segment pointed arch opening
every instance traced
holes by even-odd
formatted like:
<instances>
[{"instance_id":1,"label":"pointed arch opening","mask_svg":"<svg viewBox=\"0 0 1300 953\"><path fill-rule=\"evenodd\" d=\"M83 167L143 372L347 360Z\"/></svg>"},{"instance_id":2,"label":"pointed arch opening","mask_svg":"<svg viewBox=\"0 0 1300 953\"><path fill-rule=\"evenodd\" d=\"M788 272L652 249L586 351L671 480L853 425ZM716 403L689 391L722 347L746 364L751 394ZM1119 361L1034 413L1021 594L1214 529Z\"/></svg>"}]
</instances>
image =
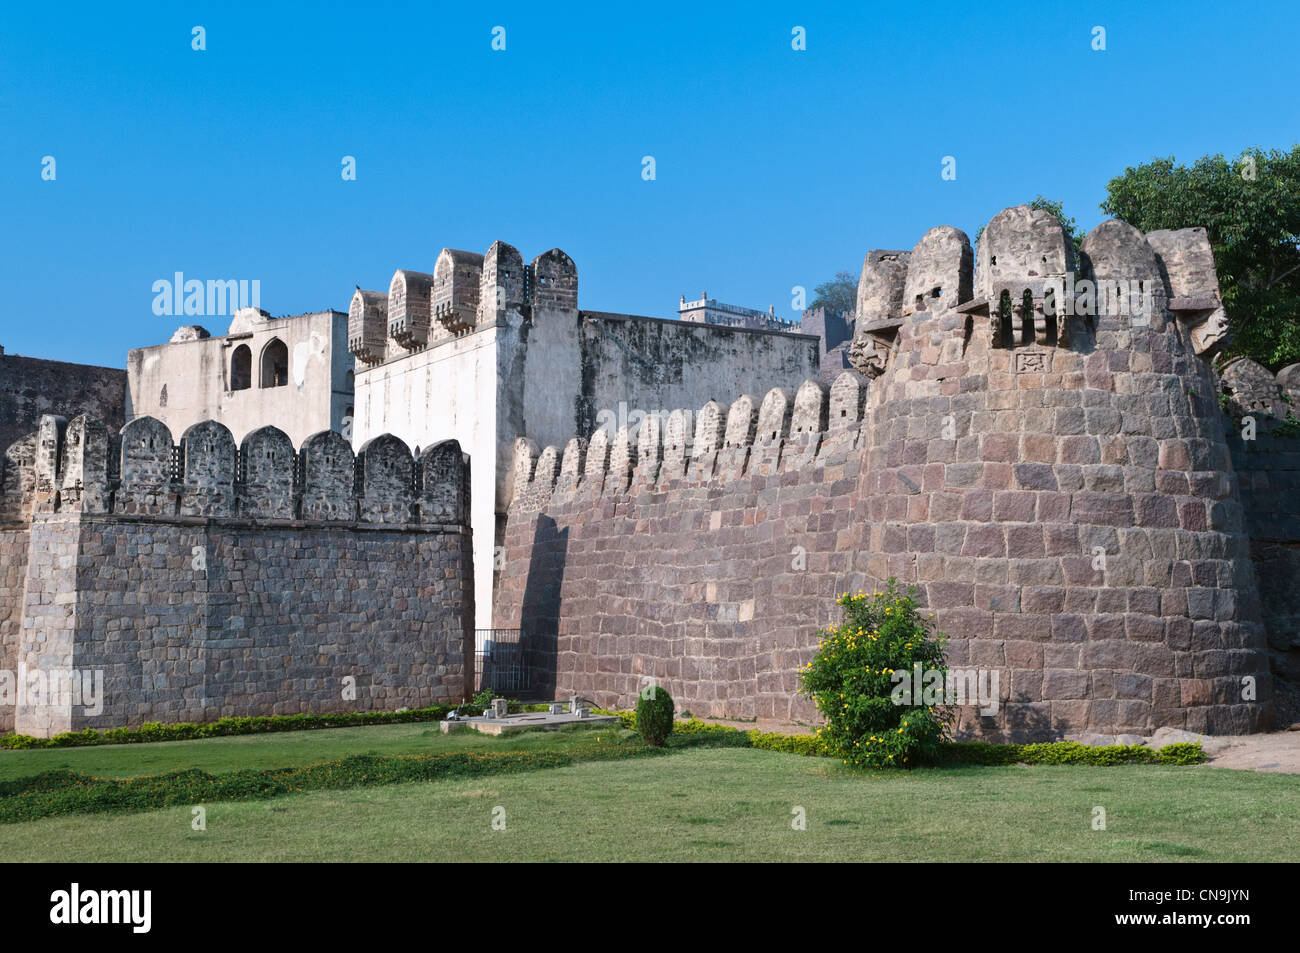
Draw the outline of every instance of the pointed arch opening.
<instances>
[{"instance_id":1,"label":"pointed arch opening","mask_svg":"<svg viewBox=\"0 0 1300 953\"><path fill-rule=\"evenodd\" d=\"M252 360L250 348L245 344L240 344L232 351L230 363L230 391L249 389L252 385Z\"/></svg>"},{"instance_id":2,"label":"pointed arch opening","mask_svg":"<svg viewBox=\"0 0 1300 953\"><path fill-rule=\"evenodd\" d=\"M288 384L288 353L287 346L277 338L273 338L264 348L262 352L261 362L260 387L265 388L284 386Z\"/></svg>"}]
</instances>

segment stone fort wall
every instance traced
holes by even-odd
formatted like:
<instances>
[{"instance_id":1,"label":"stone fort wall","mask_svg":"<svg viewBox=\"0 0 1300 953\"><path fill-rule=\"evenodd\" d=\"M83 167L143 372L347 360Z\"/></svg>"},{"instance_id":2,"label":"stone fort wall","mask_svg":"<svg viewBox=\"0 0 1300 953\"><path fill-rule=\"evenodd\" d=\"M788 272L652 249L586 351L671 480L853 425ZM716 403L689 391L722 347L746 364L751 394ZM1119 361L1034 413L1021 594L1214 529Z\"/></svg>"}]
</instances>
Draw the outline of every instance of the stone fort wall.
<instances>
[{"instance_id":1,"label":"stone fort wall","mask_svg":"<svg viewBox=\"0 0 1300 953\"><path fill-rule=\"evenodd\" d=\"M1275 676L1294 686L1300 686L1300 436L1295 435L1295 426L1284 424L1300 407L1300 365L1289 366L1275 375L1254 361L1242 358L1225 366L1220 379L1220 394L1228 415L1225 420L1234 469L1238 473L1253 561L1259 581L1263 618L1268 637L1271 665Z\"/></svg>"},{"instance_id":2,"label":"stone fort wall","mask_svg":"<svg viewBox=\"0 0 1300 953\"><path fill-rule=\"evenodd\" d=\"M349 307L349 347L357 360L354 446L378 433L392 433L416 446L456 438L476 459L474 524L480 627L489 628L496 554L510 500L514 439L521 434L543 444L561 443L576 434L585 437L611 419L626 423L646 412L698 406L712 398L796 384L818 372L818 339L804 334L765 332L579 308L579 277L576 263L557 247L526 261L517 248L497 240L482 254L443 248L430 274L401 269L393 275L388 292L357 289Z\"/></svg>"},{"instance_id":3,"label":"stone fort wall","mask_svg":"<svg viewBox=\"0 0 1300 953\"><path fill-rule=\"evenodd\" d=\"M165 425L140 417L115 434L92 418L43 417L38 432L8 448L0 504L0 553L5 555L0 606L0 668L8 672L102 672L104 700L100 713L35 695L0 707L0 729L45 736L62 731L237 716L392 709L462 701L473 680L473 571L468 520L469 462L454 440L430 447L416 459L400 441L383 435L354 454L342 435L328 430L308 438L299 450L274 426L255 431L237 448L228 430L213 422L195 424L175 446Z\"/></svg>"},{"instance_id":4,"label":"stone fort wall","mask_svg":"<svg viewBox=\"0 0 1300 953\"><path fill-rule=\"evenodd\" d=\"M0 347L0 448L6 448L35 429L43 414L60 414L70 418L82 413L97 417L117 430L126 421L127 375L125 370L39 359L4 353Z\"/></svg>"},{"instance_id":5,"label":"stone fort wall","mask_svg":"<svg viewBox=\"0 0 1300 953\"><path fill-rule=\"evenodd\" d=\"M754 397L740 397L728 411L710 401L694 417L694 454L685 453L686 413L675 411L662 426L654 417L641 426L639 444L622 427L612 442L602 429L589 442L571 440L563 455L521 440L496 607L496 624L525 629L544 691L579 692L605 704L632 705L647 676L670 687L680 707L699 714L740 717L811 718L814 712L797 693L796 672L811 656L810 630L829 621L834 597L855 579L853 495L860 473L861 382L848 372L828 391L810 380L794 395L778 388L760 406Z\"/></svg>"},{"instance_id":6,"label":"stone fort wall","mask_svg":"<svg viewBox=\"0 0 1300 953\"><path fill-rule=\"evenodd\" d=\"M498 626L522 625L558 692L579 691L607 705L630 705L645 676L665 684L684 709L716 716L810 718L807 701L795 695L798 669L815 651L818 627L834 619L836 594L877 587L889 577L914 586L950 637L950 665L997 670L1004 704L993 718L962 709L959 731L988 738L1032 739L1084 733L1147 734L1162 726L1221 733L1261 730L1273 722L1272 688L1257 579L1250 553L1246 516L1209 364L1206 325L1221 309L1203 232L1141 234L1115 221L1090 233L1080 262L1055 218L1021 207L1000 213L987 227L978 265L964 233L935 228L910 252L869 257L863 279L878 312L858 314L869 338L854 348L871 384L860 402L856 377L843 375L827 393L817 382L700 410L688 441L684 413L560 449L520 442L494 619ZM1054 280L1069 274L1096 282L1133 281L1149 293L1143 311L1057 312Z\"/></svg>"}]
</instances>

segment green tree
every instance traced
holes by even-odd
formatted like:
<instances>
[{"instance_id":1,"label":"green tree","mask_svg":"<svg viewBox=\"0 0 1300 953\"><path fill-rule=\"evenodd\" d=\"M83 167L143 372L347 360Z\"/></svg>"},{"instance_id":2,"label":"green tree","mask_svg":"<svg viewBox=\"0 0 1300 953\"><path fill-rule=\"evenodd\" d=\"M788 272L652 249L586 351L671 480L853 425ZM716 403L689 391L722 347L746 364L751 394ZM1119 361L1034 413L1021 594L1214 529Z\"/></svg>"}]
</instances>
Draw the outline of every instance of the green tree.
<instances>
[{"instance_id":1,"label":"green tree","mask_svg":"<svg viewBox=\"0 0 1300 953\"><path fill-rule=\"evenodd\" d=\"M831 311L846 312L852 311L856 305L857 280L850 272L840 271L835 274L834 278L819 285L814 288L815 298L807 308L812 311L822 306Z\"/></svg>"},{"instance_id":2,"label":"green tree","mask_svg":"<svg viewBox=\"0 0 1300 953\"><path fill-rule=\"evenodd\" d=\"M1247 149L1231 162L1221 155L1203 156L1190 166L1176 164L1174 158L1158 158L1126 170L1108 183L1103 211L1143 231L1204 226L1212 246L1230 331L1229 353L1249 356L1275 370L1300 358L1300 144L1288 151Z\"/></svg>"}]
</instances>

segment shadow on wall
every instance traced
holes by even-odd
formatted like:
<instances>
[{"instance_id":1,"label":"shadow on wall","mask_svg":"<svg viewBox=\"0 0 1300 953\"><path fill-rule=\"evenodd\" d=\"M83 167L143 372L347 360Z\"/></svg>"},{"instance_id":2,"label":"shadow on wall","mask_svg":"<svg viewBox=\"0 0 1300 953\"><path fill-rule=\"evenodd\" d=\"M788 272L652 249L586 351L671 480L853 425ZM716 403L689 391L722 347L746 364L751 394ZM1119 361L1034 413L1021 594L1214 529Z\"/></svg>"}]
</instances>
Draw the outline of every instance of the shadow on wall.
<instances>
[{"instance_id":1,"label":"shadow on wall","mask_svg":"<svg viewBox=\"0 0 1300 953\"><path fill-rule=\"evenodd\" d=\"M558 655L558 639L560 599L567 558L569 528L559 531L555 520L542 514L537 520L532 548L532 554L522 602L521 625L527 644L528 663L532 672L532 689L540 697L555 698Z\"/></svg>"}]
</instances>

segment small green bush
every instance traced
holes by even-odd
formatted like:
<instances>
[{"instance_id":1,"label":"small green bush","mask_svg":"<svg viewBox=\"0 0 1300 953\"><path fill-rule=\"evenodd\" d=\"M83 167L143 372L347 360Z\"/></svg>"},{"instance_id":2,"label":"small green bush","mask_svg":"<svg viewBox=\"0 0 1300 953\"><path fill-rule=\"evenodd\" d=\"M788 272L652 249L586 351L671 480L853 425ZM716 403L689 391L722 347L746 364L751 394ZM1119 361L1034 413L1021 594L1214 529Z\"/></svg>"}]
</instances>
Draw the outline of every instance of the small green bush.
<instances>
[{"instance_id":1,"label":"small green bush","mask_svg":"<svg viewBox=\"0 0 1300 953\"><path fill-rule=\"evenodd\" d=\"M809 756L834 756L821 736L815 734L797 735L788 735L776 733L765 733L752 728L747 734L752 747L760 749Z\"/></svg>"},{"instance_id":2,"label":"small green bush","mask_svg":"<svg viewBox=\"0 0 1300 953\"><path fill-rule=\"evenodd\" d=\"M1202 763L1206 761L1206 757L1199 741L1190 743L1176 743L1165 745L1156 752L1158 763L1177 766Z\"/></svg>"},{"instance_id":3,"label":"small green bush","mask_svg":"<svg viewBox=\"0 0 1300 953\"><path fill-rule=\"evenodd\" d=\"M636 713L636 728L647 745L662 747L674 729L675 704L665 688L652 684L642 692L638 701Z\"/></svg>"}]
</instances>

